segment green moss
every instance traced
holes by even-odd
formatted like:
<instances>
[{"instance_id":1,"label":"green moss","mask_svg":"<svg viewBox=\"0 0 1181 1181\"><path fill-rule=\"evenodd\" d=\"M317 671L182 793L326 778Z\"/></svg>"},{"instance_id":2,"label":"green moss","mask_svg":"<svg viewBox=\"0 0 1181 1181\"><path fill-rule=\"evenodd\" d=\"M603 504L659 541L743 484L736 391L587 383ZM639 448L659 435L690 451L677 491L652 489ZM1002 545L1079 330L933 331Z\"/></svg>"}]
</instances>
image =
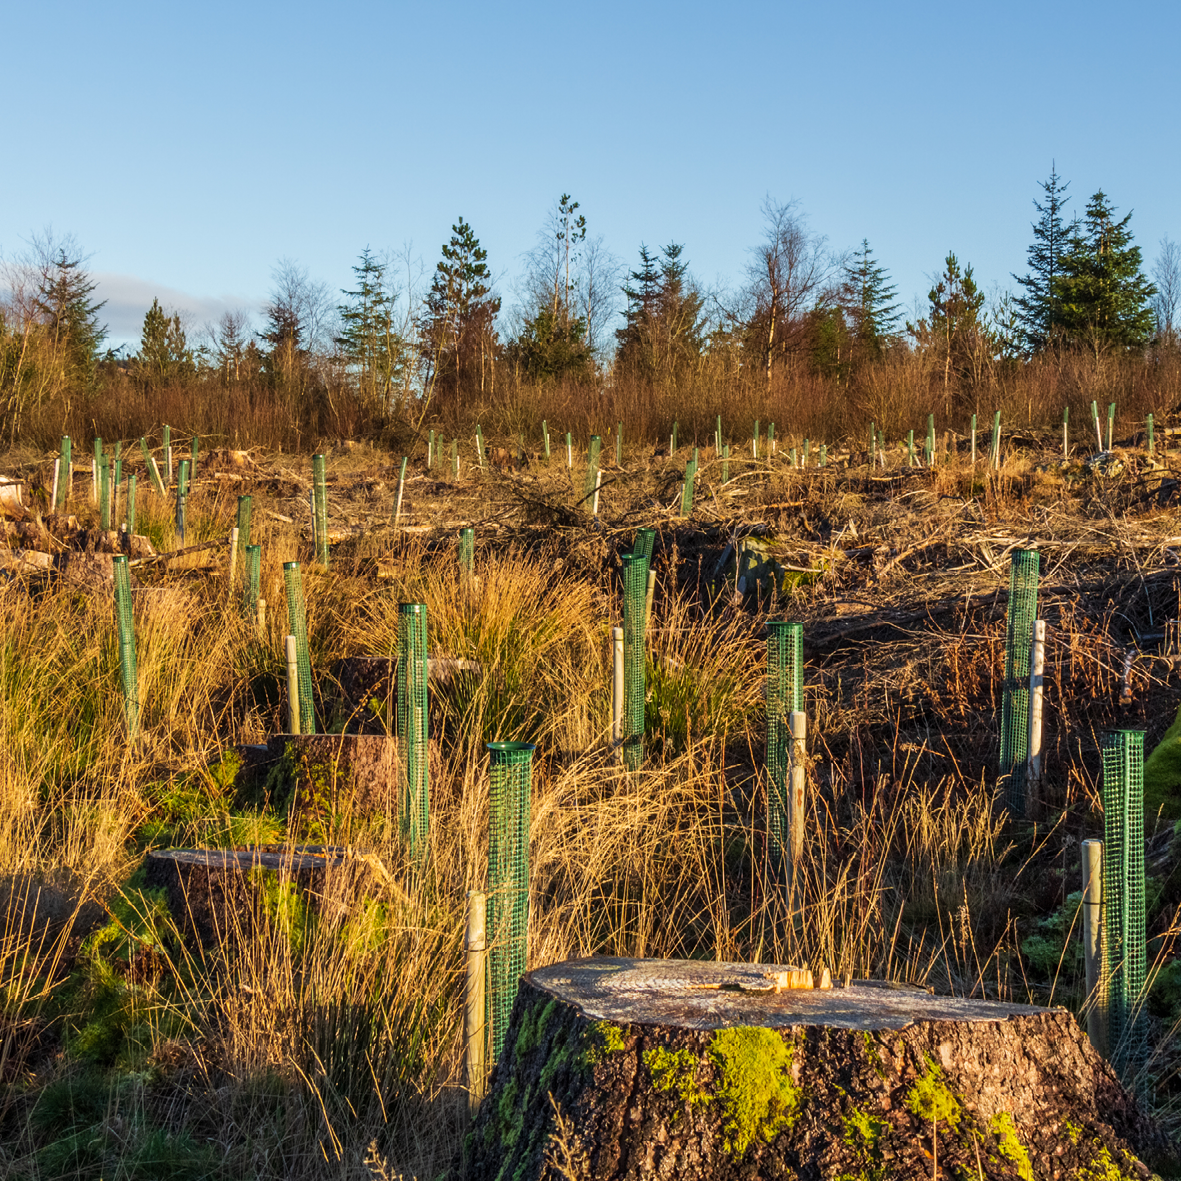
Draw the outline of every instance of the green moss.
<instances>
[{"instance_id":1,"label":"green moss","mask_svg":"<svg viewBox=\"0 0 1181 1181\"><path fill-rule=\"evenodd\" d=\"M293 881L280 882L277 872L256 868L250 872L250 879L259 890L264 913L272 924L289 938L293 951L298 951L303 945L308 933L310 917L307 904Z\"/></svg>"},{"instance_id":2,"label":"green moss","mask_svg":"<svg viewBox=\"0 0 1181 1181\"><path fill-rule=\"evenodd\" d=\"M881 1141L887 1130L886 1124L853 1107L843 1120L842 1140L855 1154L857 1161L856 1171L841 1173L834 1181L887 1181L886 1167L881 1163Z\"/></svg>"},{"instance_id":3,"label":"green moss","mask_svg":"<svg viewBox=\"0 0 1181 1181\"><path fill-rule=\"evenodd\" d=\"M548 1093L552 1088L552 1083L558 1072L571 1061L573 1054L573 1049L567 1040L566 1029L561 1029L555 1037L548 1056L542 1068L540 1075L540 1082L542 1089Z\"/></svg>"},{"instance_id":4,"label":"green moss","mask_svg":"<svg viewBox=\"0 0 1181 1181\"><path fill-rule=\"evenodd\" d=\"M608 1054L619 1052L626 1048L624 1032L622 1028L606 1021L599 1021L591 1024L584 1033L583 1038L584 1047L580 1057L580 1063L585 1068L592 1068L604 1059Z\"/></svg>"},{"instance_id":5,"label":"green moss","mask_svg":"<svg viewBox=\"0 0 1181 1181\"><path fill-rule=\"evenodd\" d=\"M1145 760L1143 778L1144 803L1146 815L1153 816L1160 810L1166 818L1175 820L1181 817L1181 708L1160 742Z\"/></svg>"},{"instance_id":6,"label":"green moss","mask_svg":"<svg viewBox=\"0 0 1181 1181\"><path fill-rule=\"evenodd\" d=\"M915 1115L928 1122L946 1121L953 1131L957 1130L962 1112L959 1102L942 1081L942 1072L931 1058L927 1057L925 1071L907 1093L905 1101L907 1108Z\"/></svg>"},{"instance_id":7,"label":"green moss","mask_svg":"<svg viewBox=\"0 0 1181 1181\"><path fill-rule=\"evenodd\" d=\"M695 1077L698 1063L698 1056L688 1048L672 1051L658 1046L643 1052L642 1059L649 1072L655 1090L662 1093L675 1093L680 1099L691 1107L709 1102L709 1095L696 1085Z\"/></svg>"},{"instance_id":8,"label":"green moss","mask_svg":"<svg viewBox=\"0 0 1181 1181\"><path fill-rule=\"evenodd\" d=\"M801 1092L791 1077L792 1050L775 1031L759 1027L734 1027L717 1031L711 1039L710 1054L718 1071L719 1078L716 1095L723 1113L723 1150L734 1156L742 1156L757 1138L769 1143L780 1131L791 1128L799 1112Z\"/></svg>"},{"instance_id":9,"label":"green moss","mask_svg":"<svg viewBox=\"0 0 1181 1181\"><path fill-rule=\"evenodd\" d=\"M878 1077L884 1080L887 1076L877 1045L871 1033L866 1029L862 1034L864 1041L867 1055Z\"/></svg>"},{"instance_id":10,"label":"green moss","mask_svg":"<svg viewBox=\"0 0 1181 1181\"><path fill-rule=\"evenodd\" d=\"M1016 1128L1011 1114L1007 1112L1000 1112L990 1121L989 1129L998 1139L1000 1153L1016 1167L1018 1176L1023 1181L1034 1181L1032 1166L1028 1153L1018 1138Z\"/></svg>"},{"instance_id":11,"label":"green moss","mask_svg":"<svg viewBox=\"0 0 1181 1181\"><path fill-rule=\"evenodd\" d=\"M518 1060L522 1058L536 1048L539 1040L539 1027L536 1018L538 1014L538 1007L534 1006L524 1013L514 1048L515 1054Z\"/></svg>"}]
</instances>

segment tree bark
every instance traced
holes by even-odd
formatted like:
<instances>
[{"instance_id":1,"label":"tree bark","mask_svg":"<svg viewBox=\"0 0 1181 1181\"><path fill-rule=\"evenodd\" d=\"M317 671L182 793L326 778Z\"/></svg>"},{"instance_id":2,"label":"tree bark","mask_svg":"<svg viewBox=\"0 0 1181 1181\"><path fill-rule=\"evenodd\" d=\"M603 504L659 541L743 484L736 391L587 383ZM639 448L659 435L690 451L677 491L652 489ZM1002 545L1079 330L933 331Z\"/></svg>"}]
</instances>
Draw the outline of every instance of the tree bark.
<instances>
[{"instance_id":1,"label":"tree bark","mask_svg":"<svg viewBox=\"0 0 1181 1181\"><path fill-rule=\"evenodd\" d=\"M923 990L860 981L845 989L774 991L766 974L780 966L607 959L571 961L534 971L522 979L501 1059L466 1145L458 1175L471 1181L583 1178L610 1181L656 1178L887 1181L951 1178L1148 1178L1138 1155L1169 1156L1167 1140L1143 1114L1066 1010L932 996Z\"/></svg>"}]
</instances>

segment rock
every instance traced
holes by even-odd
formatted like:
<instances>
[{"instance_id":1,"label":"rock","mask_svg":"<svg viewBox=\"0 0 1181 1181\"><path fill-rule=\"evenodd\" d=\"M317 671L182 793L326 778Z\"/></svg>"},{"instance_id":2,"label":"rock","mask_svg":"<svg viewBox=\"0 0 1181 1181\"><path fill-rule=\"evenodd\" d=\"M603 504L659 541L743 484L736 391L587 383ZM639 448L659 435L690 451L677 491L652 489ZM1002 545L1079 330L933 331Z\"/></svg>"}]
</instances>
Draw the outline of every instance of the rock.
<instances>
[{"instance_id":1,"label":"rock","mask_svg":"<svg viewBox=\"0 0 1181 1181\"><path fill-rule=\"evenodd\" d=\"M274 913L277 898L285 905L301 906L323 911L324 907L346 908L365 896L366 890L375 883L375 871L370 859L354 857L347 849L331 846L266 846L250 849L172 849L149 851L145 861L145 885L166 890L169 911L189 940L205 946L248 938L258 925L263 911Z\"/></svg>"},{"instance_id":2,"label":"rock","mask_svg":"<svg viewBox=\"0 0 1181 1181\"><path fill-rule=\"evenodd\" d=\"M929 1178L1138 1178L1148 1175L1136 1154L1168 1154L1168 1144L1088 1042L1069 1011L930 995L923 990L860 981L846 988L775 991L769 973L789 970L786 966L595 958L537 969L522 978L500 1062L466 1143L458 1175L470 1181L507 1177L528 1181L560 1176L628 1181L659 1177L719 1181L761 1178L825 1181L839 1177L918 1181ZM547 1155L567 1168L561 1173L544 1163Z\"/></svg>"}]
</instances>

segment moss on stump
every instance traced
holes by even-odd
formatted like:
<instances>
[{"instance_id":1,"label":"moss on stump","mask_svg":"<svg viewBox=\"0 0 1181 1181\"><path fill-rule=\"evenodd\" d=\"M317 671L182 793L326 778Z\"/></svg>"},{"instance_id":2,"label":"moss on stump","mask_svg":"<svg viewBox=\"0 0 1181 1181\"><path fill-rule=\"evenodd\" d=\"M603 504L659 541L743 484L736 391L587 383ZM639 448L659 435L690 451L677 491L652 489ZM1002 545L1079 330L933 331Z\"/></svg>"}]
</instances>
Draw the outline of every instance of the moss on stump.
<instances>
[{"instance_id":1,"label":"moss on stump","mask_svg":"<svg viewBox=\"0 0 1181 1181\"><path fill-rule=\"evenodd\" d=\"M459 1175L470 1181L526 1181L573 1176L614 1181L654 1178L738 1179L779 1178L806 1181L905 1181L931 1178L935 1155L940 1178L1120 1179L1150 1176L1141 1159L1169 1160L1169 1146L1088 1042L1069 1011L931 996L924 991L860 982L843 989L774 992L765 974L779 967L602 958L570 962L532 971L522 981L501 1058L465 1145Z\"/></svg>"}]
</instances>

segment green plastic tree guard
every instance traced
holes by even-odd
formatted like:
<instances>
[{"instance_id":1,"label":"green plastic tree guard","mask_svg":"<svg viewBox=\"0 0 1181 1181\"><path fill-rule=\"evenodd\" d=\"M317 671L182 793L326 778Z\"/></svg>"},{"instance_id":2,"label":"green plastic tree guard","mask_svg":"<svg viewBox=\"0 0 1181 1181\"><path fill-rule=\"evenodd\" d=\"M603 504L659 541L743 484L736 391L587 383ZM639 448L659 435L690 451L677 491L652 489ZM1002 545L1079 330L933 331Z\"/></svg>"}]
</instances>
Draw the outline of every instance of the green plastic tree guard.
<instances>
[{"instance_id":1,"label":"green plastic tree guard","mask_svg":"<svg viewBox=\"0 0 1181 1181\"><path fill-rule=\"evenodd\" d=\"M820 453L819 466L823 468L826 466L827 458L827 448L826 444L821 444Z\"/></svg>"},{"instance_id":2,"label":"green plastic tree guard","mask_svg":"<svg viewBox=\"0 0 1181 1181\"><path fill-rule=\"evenodd\" d=\"M1108 1041L1112 1062L1128 1086L1143 1095L1145 1090L1143 1070L1147 1060L1147 1015L1144 1009L1146 955L1143 784L1143 730L1117 730L1102 735L1104 827L1104 910L1103 959L1108 1009Z\"/></svg>"},{"instance_id":3,"label":"green plastic tree guard","mask_svg":"<svg viewBox=\"0 0 1181 1181\"><path fill-rule=\"evenodd\" d=\"M316 734L314 699L306 621L306 615L300 564L293 561L285 563L283 567L288 609L288 634L295 637L298 670L300 726L302 734Z\"/></svg>"},{"instance_id":4,"label":"green plastic tree guard","mask_svg":"<svg viewBox=\"0 0 1181 1181\"><path fill-rule=\"evenodd\" d=\"M239 532L239 542L244 546L250 545L251 541L252 495L241 495L238 497L236 522Z\"/></svg>"},{"instance_id":5,"label":"green plastic tree guard","mask_svg":"<svg viewBox=\"0 0 1181 1181\"><path fill-rule=\"evenodd\" d=\"M775 422L770 422L767 433L767 446L768 458L774 455L775 447Z\"/></svg>"},{"instance_id":6,"label":"green plastic tree guard","mask_svg":"<svg viewBox=\"0 0 1181 1181\"><path fill-rule=\"evenodd\" d=\"M915 464L914 441L914 429L908 431L908 439L907 443L908 453L908 466L913 467Z\"/></svg>"},{"instance_id":7,"label":"green plastic tree guard","mask_svg":"<svg viewBox=\"0 0 1181 1181\"><path fill-rule=\"evenodd\" d=\"M429 471L433 466L435 446L435 430L431 429L429 432L428 444L427 467Z\"/></svg>"},{"instance_id":8,"label":"green plastic tree guard","mask_svg":"<svg viewBox=\"0 0 1181 1181\"><path fill-rule=\"evenodd\" d=\"M453 478L458 479L460 470L460 463L458 453L458 442L456 438L453 438L451 448L451 465Z\"/></svg>"},{"instance_id":9,"label":"green plastic tree guard","mask_svg":"<svg viewBox=\"0 0 1181 1181\"><path fill-rule=\"evenodd\" d=\"M544 447L544 451L547 465L551 458L551 447L547 421L543 419L542 424L542 432Z\"/></svg>"},{"instance_id":10,"label":"green plastic tree guard","mask_svg":"<svg viewBox=\"0 0 1181 1181\"><path fill-rule=\"evenodd\" d=\"M781 868L786 865L790 844L788 825L789 764L792 737L789 723L790 713L803 711L803 682L802 623L771 621L768 625L766 764L769 778L767 824L771 855L775 866Z\"/></svg>"},{"instance_id":11,"label":"green plastic tree guard","mask_svg":"<svg viewBox=\"0 0 1181 1181\"><path fill-rule=\"evenodd\" d=\"M173 470L172 467L172 451L170 439L170 426L164 424L162 434L162 447L166 470L166 480L168 484L172 483Z\"/></svg>"},{"instance_id":12,"label":"green plastic tree guard","mask_svg":"<svg viewBox=\"0 0 1181 1181\"><path fill-rule=\"evenodd\" d=\"M627 770L636 770L642 765L645 727L646 678L645 619L648 561L642 554L622 554L623 579L624 665L624 710L622 743L624 763Z\"/></svg>"},{"instance_id":13,"label":"green plastic tree guard","mask_svg":"<svg viewBox=\"0 0 1181 1181\"><path fill-rule=\"evenodd\" d=\"M63 507L67 504L69 488L71 481L72 455L72 444L69 436L63 436L61 440L59 474L59 479L54 509Z\"/></svg>"},{"instance_id":14,"label":"green plastic tree guard","mask_svg":"<svg viewBox=\"0 0 1181 1181\"><path fill-rule=\"evenodd\" d=\"M194 435L192 439L191 450L191 458L190 479L195 481L197 473L199 449L199 436Z\"/></svg>"},{"instance_id":15,"label":"green plastic tree guard","mask_svg":"<svg viewBox=\"0 0 1181 1181\"><path fill-rule=\"evenodd\" d=\"M623 450L622 433L623 425L621 421L617 426L616 441L616 466L621 468L622 464Z\"/></svg>"},{"instance_id":16,"label":"green plastic tree guard","mask_svg":"<svg viewBox=\"0 0 1181 1181\"><path fill-rule=\"evenodd\" d=\"M186 534L187 469L189 460L182 460L180 463L176 487L175 516L175 524L177 536L181 544L185 544Z\"/></svg>"},{"instance_id":17,"label":"green plastic tree guard","mask_svg":"<svg viewBox=\"0 0 1181 1181\"><path fill-rule=\"evenodd\" d=\"M326 461L324 455L318 453L312 457L313 473L313 495L315 514L315 538L317 553L317 561L326 571L329 567L328 519L326 489Z\"/></svg>"},{"instance_id":18,"label":"green plastic tree guard","mask_svg":"<svg viewBox=\"0 0 1181 1181\"><path fill-rule=\"evenodd\" d=\"M1008 606L998 774L1005 805L1014 816L1023 816L1025 811L1025 790L1029 727L1029 685L1031 646L1037 613L1037 596L1039 569L1039 556L1036 550L1016 549L1012 557Z\"/></svg>"},{"instance_id":19,"label":"green plastic tree guard","mask_svg":"<svg viewBox=\"0 0 1181 1181\"><path fill-rule=\"evenodd\" d=\"M1116 403L1111 401L1108 407L1107 422L1106 443L1105 450L1111 451L1113 446L1113 437Z\"/></svg>"},{"instance_id":20,"label":"green plastic tree guard","mask_svg":"<svg viewBox=\"0 0 1181 1181\"><path fill-rule=\"evenodd\" d=\"M114 594L118 644L124 705L124 714L128 738L133 741L138 735L140 710L139 701L135 643L128 559L126 555L116 555L113 559Z\"/></svg>"},{"instance_id":21,"label":"green plastic tree guard","mask_svg":"<svg viewBox=\"0 0 1181 1181\"><path fill-rule=\"evenodd\" d=\"M400 603L399 607L398 634L397 707L400 766L402 778L399 806L400 828L412 859L417 860L425 856L429 831L428 682L427 607L419 603Z\"/></svg>"},{"instance_id":22,"label":"green plastic tree guard","mask_svg":"<svg viewBox=\"0 0 1181 1181\"><path fill-rule=\"evenodd\" d=\"M134 536L136 532L136 499L137 477L134 472L129 475L128 482L127 507L127 531L129 536Z\"/></svg>"},{"instance_id":23,"label":"green plastic tree guard","mask_svg":"<svg viewBox=\"0 0 1181 1181\"><path fill-rule=\"evenodd\" d=\"M933 466L935 461L936 451L935 424L934 413L928 414L927 431L927 441L926 445L928 466Z\"/></svg>"},{"instance_id":24,"label":"green plastic tree guard","mask_svg":"<svg viewBox=\"0 0 1181 1181\"><path fill-rule=\"evenodd\" d=\"M643 528L637 531L632 552L635 555L643 557L650 567L656 535L656 530L649 528Z\"/></svg>"},{"instance_id":25,"label":"green plastic tree guard","mask_svg":"<svg viewBox=\"0 0 1181 1181\"><path fill-rule=\"evenodd\" d=\"M500 1058L520 978L526 969L528 929L529 851L531 798L531 764L535 746L519 742L489 742L489 823L487 923L489 965L486 1016L492 1032L493 1058Z\"/></svg>"},{"instance_id":26,"label":"green plastic tree guard","mask_svg":"<svg viewBox=\"0 0 1181 1181\"><path fill-rule=\"evenodd\" d=\"M474 527L468 527L460 530L458 545L458 562L461 578L468 579L472 576L474 561Z\"/></svg>"},{"instance_id":27,"label":"green plastic tree guard","mask_svg":"<svg viewBox=\"0 0 1181 1181\"><path fill-rule=\"evenodd\" d=\"M598 476L601 446L601 437L597 435L592 435L589 442L586 481L584 488L584 502L589 509L595 490Z\"/></svg>"},{"instance_id":28,"label":"green plastic tree guard","mask_svg":"<svg viewBox=\"0 0 1181 1181\"><path fill-rule=\"evenodd\" d=\"M242 609L243 617L253 620L257 615L257 605L261 588L261 546L256 544L247 544L244 549L245 564L244 592Z\"/></svg>"},{"instance_id":29,"label":"green plastic tree guard","mask_svg":"<svg viewBox=\"0 0 1181 1181\"><path fill-rule=\"evenodd\" d=\"M686 465L684 482L682 491L681 514L682 518L689 518L692 513L694 494L694 488L697 464L695 459L690 459Z\"/></svg>"},{"instance_id":30,"label":"green plastic tree guard","mask_svg":"<svg viewBox=\"0 0 1181 1181\"><path fill-rule=\"evenodd\" d=\"M877 448L876 423L870 422L870 447L869 451L871 467L876 467Z\"/></svg>"},{"instance_id":31,"label":"green plastic tree guard","mask_svg":"<svg viewBox=\"0 0 1181 1181\"><path fill-rule=\"evenodd\" d=\"M99 467L100 488L99 492L100 522L101 527L105 532L111 528L110 496L111 492L111 474L109 462L104 458Z\"/></svg>"},{"instance_id":32,"label":"green plastic tree guard","mask_svg":"<svg viewBox=\"0 0 1181 1181\"><path fill-rule=\"evenodd\" d=\"M1154 417L1153 413L1149 412L1146 419L1146 446L1147 452L1151 457L1154 453Z\"/></svg>"},{"instance_id":33,"label":"green plastic tree guard","mask_svg":"<svg viewBox=\"0 0 1181 1181\"><path fill-rule=\"evenodd\" d=\"M729 444L723 444L722 453L722 458L721 479L723 484L729 482Z\"/></svg>"}]
</instances>

